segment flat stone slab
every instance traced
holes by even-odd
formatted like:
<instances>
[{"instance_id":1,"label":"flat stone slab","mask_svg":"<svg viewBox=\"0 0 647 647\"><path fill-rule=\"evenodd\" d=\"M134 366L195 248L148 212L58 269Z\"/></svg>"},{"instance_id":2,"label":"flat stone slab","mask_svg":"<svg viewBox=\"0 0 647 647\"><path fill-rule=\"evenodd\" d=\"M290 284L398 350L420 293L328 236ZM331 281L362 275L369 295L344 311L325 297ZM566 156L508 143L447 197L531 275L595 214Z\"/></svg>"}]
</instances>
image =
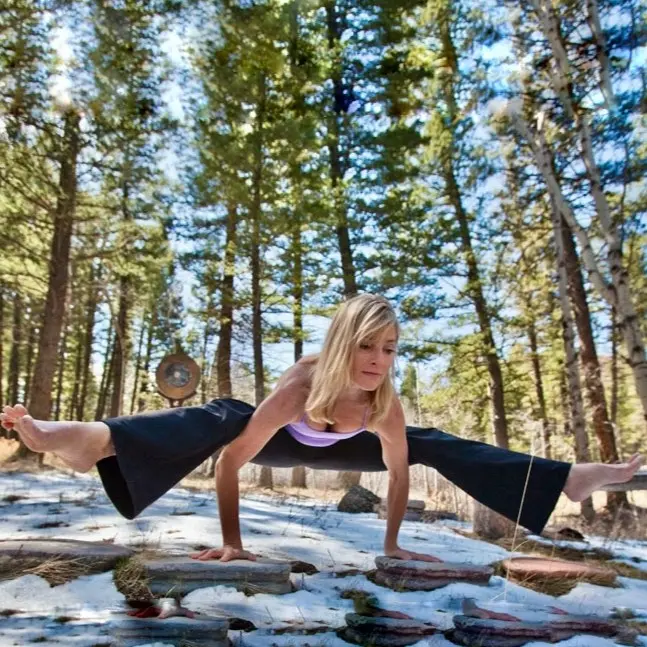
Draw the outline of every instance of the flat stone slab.
<instances>
[{"instance_id":1,"label":"flat stone slab","mask_svg":"<svg viewBox=\"0 0 647 647\"><path fill-rule=\"evenodd\" d=\"M220 585L231 586L249 595L257 593L284 594L292 592L292 585L290 581L291 563L272 560L260 560L256 561L240 560L221 562L217 560L201 561L182 556L157 559L141 560L149 580L148 585L153 594L171 597L181 597L196 589Z\"/></svg>"},{"instance_id":2,"label":"flat stone slab","mask_svg":"<svg viewBox=\"0 0 647 647\"><path fill-rule=\"evenodd\" d=\"M400 560L378 555L375 561L377 568L374 577L376 583L386 586L395 590L433 590L457 582L468 582L472 584L487 585L494 570L488 566L479 566L459 563L439 562L427 562L415 560Z\"/></svg>"},{"instance_id":3,"label":"flat stone slab","mask_svg":"<svg viewBox=\"0 0 647 647\"><path fill-rule=\"evenodd\" d=\"M426 636L436 633L438 629L433 625L421 623L412 619L399 619L384 617L365 616L353 613L345 615L347 626L340 633L342 638L350 642L361 645L382 646L401 646L412 645L420 641Z\"/></svg>"},{"instance_id":4,"label":"flat stone slab","mask_svg":"<svg viewBox=\"0 0 647 647\"><path fill-rule=\"evenodd\" d=\"M98 573L112 570L120 559L127 558L135 554L131 549L119 545L101 542L91 542L68 539L37 539L6 540L0 541L0 573L8 570L15 571L21 567L28 568L41 564L47 560L73 560L76 565L84 567L88 573Z\"/></svg>"},{"instance_id":5,"label":"flat stone slab","mask_svg":"<svg viewBox=\"0 0 647 647\"><path fill-rule=\"evenodd\" d=\"M531 581L535 579L558 581L568 580L573 581L584 581L604 585L613 585L616 581L616 574L613 570L580 562L576 562L546 557L516 557L502 561L502 566L517 580Z\"/></svg>"},{"instance_id":6,"label":"flat stone slab","mask_svg":"<svg viewBox=\"0 0 647 647\"><path fill-rule=\"evenodd\" d=\"M590 616L560 616L554 620L543 622L511 621L492 619L485 619L462 615L458 615L453 618L456 630L452 636L465 646L478 645L497 647L517 647L526 643L539 641L555 643L583 633L607 637L619 635L625 632L626 628L615 622Z\"/></svg>"},{"instance_id":7,"label":"flat stone slab","mask_svg":"<svg viewBox=\"0 0 647 647\"><path fill-rule=\"evenodd\" d=\"M191 645L191 647L229 647L231 644L227 636L229 625L228 621L207 616L199 616L193 619L182 617L173 617L164 619L150 618L136 618L120 614L108 623L108 630L110 635L115 641L115 647L131 647L144 644L158 642L169 642L175 645Z\"/></svg>"}]
</instances>

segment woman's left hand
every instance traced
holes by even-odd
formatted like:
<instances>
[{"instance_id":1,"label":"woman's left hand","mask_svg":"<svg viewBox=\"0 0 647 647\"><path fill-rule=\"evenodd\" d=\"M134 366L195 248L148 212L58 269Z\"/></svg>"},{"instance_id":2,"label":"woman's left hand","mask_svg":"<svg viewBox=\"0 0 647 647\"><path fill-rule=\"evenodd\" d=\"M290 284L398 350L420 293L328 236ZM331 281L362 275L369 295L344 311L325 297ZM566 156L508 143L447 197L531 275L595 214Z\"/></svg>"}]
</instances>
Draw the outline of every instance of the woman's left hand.
<instances>
[{"instance_id":1,"label":"woman's left hand","mask_svg":"<svg viewBox=\"0 0 647 647\"><path fill-rule=\"evenodd\" d=\"M413 560L429 562L441 562L444 561L432 555L405 550L400 548L385 551L385 555L392 558L404 560Z\"/></svg>"}]
</instances>

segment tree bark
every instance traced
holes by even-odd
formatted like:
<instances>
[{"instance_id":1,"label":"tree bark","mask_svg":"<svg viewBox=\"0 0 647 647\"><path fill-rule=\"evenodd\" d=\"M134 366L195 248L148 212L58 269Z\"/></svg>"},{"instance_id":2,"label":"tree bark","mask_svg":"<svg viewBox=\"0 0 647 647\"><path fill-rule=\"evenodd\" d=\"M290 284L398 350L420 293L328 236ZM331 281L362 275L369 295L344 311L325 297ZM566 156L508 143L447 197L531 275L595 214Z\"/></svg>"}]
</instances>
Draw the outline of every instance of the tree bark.
<instances>
[{"instance_id":1,"label":"tree bark","mask_svg":"<svg viewBox=\"0 0 647 647\"><path fill-rule=\"evenodd\" d=\"M149 383L150 365L152 357L153 345L158 318L157 308L153 304L148 323L148 329L146 347L141 383L139 391L138 408L138 413L146 409L146 394L148 393Z\"/></svg>"},{"instance_id":2,"label":"tree bark","mask_svg":"<svg viewBox=\"0 0 647 647\"><path fill-rule=\"evenodd\" d=\"M95 420L99 420L104 417L105 413L107 398L107 391L109 387L109 383L111 372L110 368L112 363L113 345L113 319L111 318L107 336L106 346L104 354L102 376L98 392L97 405L95 413Z\"/></svg>"},{"instance_id":3,"label":"tree bark","mask_svg":"<svg viewBox=\"0 0 647 647\"><path fill-rule=\"evenodd\" d=\"M562 218L553 200L551 200L551 217L553 224L554 237L558 267L558 281L559 299L562 313L563 335L566 359L566 369L568 380L569 401L571 406L571 418L575 443L577 463L591 462L585 421L579 370L578 354L575 345L575 329L568 290L568 280L562 230ZM581 503L581 510L583 515L588 521L592 520L595 514L591 497Z\"/></svg>"},{"instance_id":4,"label":"tree bark","mask_svg":"<svg viewBox=\"0 0 647 647\"><path fill-rule=\"evenodd\" d=\"M4 391L4 307L5 303L4 298L4 285L0 283L0 399Z\"/></svg>"},{"instance_id":5,"label":"tree bark","mask_svg":"<svg viewBox=\"0 0 647 647\"><path fill-rule=\"evenodd\" d=\"M544 457L550 459L552 456L550 424L548 418L539 356L536 326L533 317L528 324L527 330L529 341L532 367L536 394L538 406L538 416L541 421L542 429L542 441ZM527 303L527 311L532 312L530 303Z\"/></svg>"},{"instance_id":6,"label":"tree bark","mask_svg":"<svg viewBox=\"0 0 647 647\"><path fill-rule=\"evenodd\" d=\"M303 257L302 236L301 232L302 222L299 198L301 191L301 175L297 158L294 154L290 159L290 170L293 210L289 218L290 234L290 248L289 261L291 268L291 279L294 362L298 362L303 354L304 329L303 324L303 303L304 299L303 276ZM290 4L290 41L289 54L293 85L292 101L295 108L303 103L299 86L296 82L298 75L299 31L298 24L298 2ZM291 487L306 488L306 468L302 466L292 467L291 478Z\"/></svg>"},{"instance_id":7,"label":"tree bark","mask_svg":"<svg viewBox=\"0 0 647 647\"><path fill-rule=\"evenodd\" d=\"M116 322L114 355L112 367L112 389L110 409L110 416L115 417L121 415L123 404L125 380L127 364L131 350L130 345L130 316L132 297L132 278L126 274L120 277L119 286L119 296L118 313ZM129 198L130 189L129 178L123 178L122 183L122 217L125 223L132 221L132 215L130 211Z\"/></svg>"},{"instance_id":8,"label":"tree bark","mask_svg":"<svg viewBox=\"0 0 647 647\"><path fill-rule=\"evenodd\" d=\"M331 198L333 202L336 235L340 254L344 296L349 297L357 294L358 289L348 223L348 217L343 182L345 172L340 142L343 116L347 111L346 101L348 93L342 78L342 64L338 53L342 32L336 0L329 0L325 5L327 24L327 39L329 53L333 56L331 76L333 95L333 107L328 120L327 146L329 155L329 175L331 183ZM362 472L338 472L336 485L344 490L360 483Z\"/></svg>"},{"instance_id":9,"label":"tree bark","mask_svg":"<svg viewBox=\"0 0 647 647\"><path fill-rule=\"evenodd\" d=\"M619 460L613 426L609 418L606 400L591 322L591 317L579 261L572 233L565 220L561 217L561 226L565 265L568 278L569 291L581 346L581 357L587 394L592 413L593 428L597 438L601 462L612 463ZM608 492L607 497L607 507L611 510L617 510L618 506L627 504L626 492Z\"/></svg>"},{"instance_id":10,"label":"tree bark","mask_svg":"<svg viewBox=\"0 0 647 647\"><path fill-rule=\"evenodd\" d=\"M132 415L135 411L136 402L138 390L143 347L146 327L144 317L142 317L140 333L137 348L135 363L135 367L133 388L130 407L130 414Z\"/></svg>"},{"instance_id":11,"label":"tree bark","mask_svg":"<svg viewBox=\"0 0 647 647\"><path fill-rule=\"evenodd\" d=\"M618 401L619 387L618 360L618 346L617 323L617 316L615 307L612 307L611 312L611 419L613 424L617 426Z\"/></svg>"},{"instance_id":12,"label":"tree bark","mask_svg":"<svg viewBox=\"0 0 647 647\"><path fill-rule=\"evenodd\" d=\"M7 400L12 406L20 401L19 386L20 364L20 360L22 349L22 338L23 316L22 297L17 290L14 294L13 309L12 344L9 359L9 363Z\"/></svg>"},{"instance_id":13,"label":"tree bark","mask_svg":"<svg viewBox=\"0 0 647 647\"><path fill-rule=\"evenodd\" d=\"M226 238L221 296L220 317L220 330L216 356L217 372L218 394L220 398L232 397L231 364L231 347L233 330L234 298L234 278L237 242L237 222L238 214L236 204L230 203L227 210L226 233Z\"/></svg>"},{"instance_id":14,"label":"tree bark","mask_svg":"<svg viewBox=\"0 0 647 647\"><path fill-rule=\"evenodd\" d=\"M93 346L94 342L94 325L98 301L97 292L97 283L101 280L102 276L101 269L95 270L95 265L93 261L90 266L89 289L85 312L85 321L83 355L83 363L81 387L79 401L76 413L76 420L85 420L85 415L90 377L90 370Z\"/></svg>"},{"instance_id":15,"label":"tree bark","mask_svg":"<svg viewBox=\"0 0 647 647\"><path fill-rule=\"evenodd\" d=\"M252 182L253 197L250 212L252 227L251 253L252 293L252 327L253 345L255 405L258 406L265 399L265 379L263 357L262 291L261 286L262 275L261 260L261 249L262 245L261 232L261 203L264 157L263 149L264 141L264 127L266 112L267 88L267 81L264 71L258 77L258 95L254 153L254 166ZM258 486L266 488L273 488L272 471L270 467L262 466L260 472Z\"/></svg>"},{"instance_id":16,"label":"tree bark","mask_svg":"<svg viewBox=\"0 0 647 647\"><path fill-rule=\"evenodd\" d=\"M343 180L345 172L340 142L342 127L341 121L348 108L347 104L348 90L345 86L342 76L342 65L338 53L342 32L336 0L329 0L325 5L327 21L327 33L328 49L334 58L331 68L331 76L333 95L333 108L328 121L327 147L329 154L329 173L335 217L336 232L340 255L344 294L346 297L356 295L358 290L348 223L346 200L343 184Z\"/></svg>"},{"instance_id":17,"label":"tree bark","mask_svg":"<svg viewBox=\"0 0 647 647\"><path fill-rule=\"evenodd\" d=\"M39 327L41 315L40 311L32 304L29 310L29 330L27 346L25 373L25 399L30 392L31 388L32 375L34 367L34 359L38 336L37 334Z\"/></svg>"},{"instance_id":18,"label":"tree bark","mask_svg":"<svg viewBox=\"0 0 647 647\"><path fill-rule=\"evenodd\" d=\"M54 216L54 228L49 265L49 279L37 356L29 399L30 414L37 419L47 419L51 416L53 378L63 322L63 318L69 275L69 260L77 191L76 165L80 146L80 136L79 129L80 115L73 110L68 110L64 118L64 134L62 144L59 195Z\"/></svg>"},{"instance_id":19,"label":"tree bark","mask_svg":"<svg viewBox=\"0 0 647 647\"><path fill-rule=\"evenodd\" d=\"M54 406L54 420L60 420L63 388L64 384L64 376L65 362L67 351L67 343L69 331L69 311L66 309L63 322L63 326L57 363L56 394Z\"/></svg>"}]
</instances>

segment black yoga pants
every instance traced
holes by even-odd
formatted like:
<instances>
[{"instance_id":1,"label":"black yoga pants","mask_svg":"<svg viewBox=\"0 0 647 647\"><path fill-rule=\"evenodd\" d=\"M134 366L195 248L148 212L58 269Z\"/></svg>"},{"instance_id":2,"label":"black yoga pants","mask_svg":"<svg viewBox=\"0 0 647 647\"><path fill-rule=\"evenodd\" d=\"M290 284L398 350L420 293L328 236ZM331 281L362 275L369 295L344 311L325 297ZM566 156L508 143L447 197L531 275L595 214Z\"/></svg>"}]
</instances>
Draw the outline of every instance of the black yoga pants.
<instances>
[{"instance_id":1,"label":"black yoga pants","mask_svg":"<svg viewBox=\"0 0 647 647\"><path fill-rule=\"evenodd\" d=\"M220 448L229 443L243 431L255 408L244 402L230 398L213 400L201 406L182 407L103 420L110 429L116 455L99 461L97 467L107 494L119 512L128 519L133 519ZM536 533L541 532L554 508L568 476L571 464L532 456L457 437L437 429L406 426L409 464L420 464L435 468L445 477L481 503ZM313 447L300 444L282 427L251 462L272 467L306 466L313 469L368 472L385 470L379 437L367 431L328 447Z\"/></svg>"}]
</instances>

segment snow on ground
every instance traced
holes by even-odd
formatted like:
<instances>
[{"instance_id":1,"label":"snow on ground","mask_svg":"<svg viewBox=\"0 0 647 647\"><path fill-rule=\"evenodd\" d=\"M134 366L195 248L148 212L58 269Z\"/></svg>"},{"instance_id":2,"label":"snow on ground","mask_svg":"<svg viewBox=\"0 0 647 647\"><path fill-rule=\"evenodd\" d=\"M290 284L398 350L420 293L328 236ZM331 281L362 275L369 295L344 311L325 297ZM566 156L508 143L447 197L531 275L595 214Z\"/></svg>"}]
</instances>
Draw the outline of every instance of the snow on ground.
<instances>
[{"instance_id":1,"label":"snow on ground","mask_svg":"<svg viewBox=\"0 0 647 647\"><path fill-rule=\"evenodd\" d=\"M335 575L352 569L371 570L376 556L381 553L385 522L370 514L351 515L337 512L333 505L287 498L278 504L273 498L254 495L241 500L241 525L246 548L264 557L297 559L313 564L320 572L312 576L292 574L296 592L283 596L262 594L248 597L230 587L218 586L197 590L185 597L183 604L196 611L245 619L254 623L258 631L245 633L231 630L230 637L237 647L339 647L348 645L331 631L345 624L344 615L352 610L352 602L339 596L346 589L361 589L376 595L382 608L402 611L422 621L433 622L444 629L452 627L452 616L460 612L462 598L469 597L495 611L506 611L525 620L539 621L549 618L547 608L553 605L572 613L608 615L615 607L628 607L647 620L647 581L619 577L619 589L582 584L558 599L522 587L495 576L488 587L457 583L432 592L395 592L372 583L363 575ZM162 549L171 554L183 554L199 545L220 545L220 531L214 494L174 489L132 522L120 517L104 495L100 481L92 476L49 472L40 474L0 473L0 539L41 538L81 539L91 541L109 540L124 545ZM7 609L20 611L8 617L0 616L0 647L26 644L35 641L57 641L71 647L89 647L106 641L105 624L111 612L125 609L123 596L115 589L110 573L79 578L64 585L53 587L35 574L0 582L0 614ZM403 522L399 541L403 547L433 554L447 561L486 565L512 554L505 549L456 534L451 528L467 525L454 522L421 523ZM554 542L577 547L599 546L611 551L616 559L647 570L647 543L629 540L615 541L593 537L584 542ZM560 643L560 647L606 647L616 644L611 640L582 635ZM314 635L271 635L272 630L294 627L325 630ZM440 635L417 642L417 647L448 647L453 644ZM548 643L529 643L527 647L540 647ZM640 644L647 647L647 638L643 637Z\"/></svg>"}]
</instances>

